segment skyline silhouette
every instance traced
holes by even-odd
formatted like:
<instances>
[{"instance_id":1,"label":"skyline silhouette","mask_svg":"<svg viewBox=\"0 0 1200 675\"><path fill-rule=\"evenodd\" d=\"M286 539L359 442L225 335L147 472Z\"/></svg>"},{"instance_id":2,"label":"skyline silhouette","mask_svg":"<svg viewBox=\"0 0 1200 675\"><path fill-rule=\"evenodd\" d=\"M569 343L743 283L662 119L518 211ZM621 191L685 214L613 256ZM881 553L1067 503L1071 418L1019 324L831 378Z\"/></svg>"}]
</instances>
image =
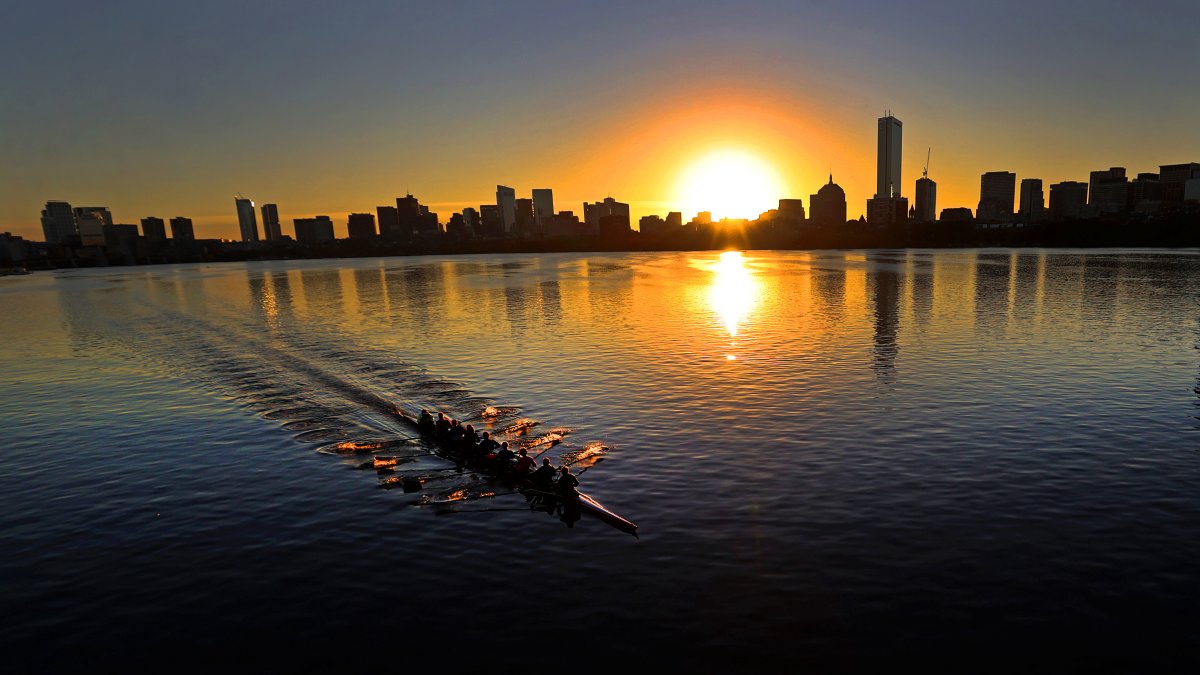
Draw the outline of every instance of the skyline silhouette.
<instances>
[{"instance_id":1,"label":"skyline silhouette","mask_svg":"<svg viewBox=\"0 0 1200 675\"><path fill-rule=\"evenodd\" d=\"M1183 83L1192 27L1200 20L1200 7L1170 2L1154 13L1131 13L1117 3L1088 3L1086 12L998 3L804 6L763 2L744 8L622 3L549 10L544 5L467 3L452 13L368 5L334 8L227 7L220 2L184 8L136 4L103 7L66 2L14 8L0 50L16 72L1 85L11 105L0 111L6 157L0 188L0 229L31 238L38 233L37 212L48 198L106 204L127 223L143 215L187 214L211 236L233 238L237 221L225 206L226 196L239 191L285 208L284 219L323 213L338 219L388 195L410 191L444 214L487 202L492 185L553 186L561 202L583 202L609 193L630 204L632 217L692 208L680 203L680 177L714 151L737 150L759 159L786 189L772 198L804 197L834 173L850 199L852 217L874 191L874 138L861 132L888 108L907 121L904 176L921 175L926 147L933 147L939 203L975 207L978 175L999 169L1048 181L1082 180L1096 168L1123 165L1135 172L1190 159L1199 140L1189 115L1200 95ZM94 31L106 37L104 50L55 37ZM507 21L523 27L514 34L492 28ZM1102 64L1111 77L1079 75ZM308 39L319 34L328 49L312 50Z\"/></svg>"}]
</instances>

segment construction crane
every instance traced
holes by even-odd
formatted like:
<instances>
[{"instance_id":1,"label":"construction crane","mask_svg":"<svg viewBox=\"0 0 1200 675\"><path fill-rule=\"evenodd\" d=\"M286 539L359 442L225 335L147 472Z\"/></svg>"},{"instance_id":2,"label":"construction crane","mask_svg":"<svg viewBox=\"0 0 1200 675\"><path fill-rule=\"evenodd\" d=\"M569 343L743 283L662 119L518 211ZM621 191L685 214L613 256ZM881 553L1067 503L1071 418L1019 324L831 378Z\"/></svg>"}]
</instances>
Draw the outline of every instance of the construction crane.
<instances>
[{"instance_id":1,"label":"construction crane","mask_svg":"<svg viewBox=\"0 0 1200 675\"><path fill-rule=\"evenodd\" d=\"M923 174L922 178L928 178L928 170L930 161L931 151L931 145L927 150L927 160L924 167Z\"/></svg>"}]
</instances>

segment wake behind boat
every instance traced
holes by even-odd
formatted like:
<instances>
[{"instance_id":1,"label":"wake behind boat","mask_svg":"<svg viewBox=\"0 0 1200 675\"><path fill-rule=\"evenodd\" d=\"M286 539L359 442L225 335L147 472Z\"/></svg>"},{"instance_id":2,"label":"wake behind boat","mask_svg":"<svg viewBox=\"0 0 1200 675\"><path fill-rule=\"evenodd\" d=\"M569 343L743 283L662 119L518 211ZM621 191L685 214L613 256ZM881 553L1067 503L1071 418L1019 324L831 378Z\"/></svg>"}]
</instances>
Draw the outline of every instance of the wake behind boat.
<instances>
[{"instance_id":1,"label":"wake behind boat","mask_svg":"<svg viewBox=\"0 0 1200 675\"><path fill-rule=\"evenodd\" d=\"M554 483L536 482L529 470L532 460L521 471L512 460L516 455L509 450L507 458L502 453L488 452L491 448L484 447L481 452L478 444L463 441L449 435L438 433L430 418L428 423L423 423L419 416L396 405L395 414L415 428L424 440L435 449L436 454L459 465L469 466L473 470L501 480L509 484L529 501L531 509L558 510L569 523L573 514L585 513L621 531L637 536L637 525L607 508L596 499L569 486L564 490L566 479L561 477ZM509 431L527 431L537 422L526 422L508 427ZM564 475L571 476L568 470Z\"/></svg>"}]
</instances>

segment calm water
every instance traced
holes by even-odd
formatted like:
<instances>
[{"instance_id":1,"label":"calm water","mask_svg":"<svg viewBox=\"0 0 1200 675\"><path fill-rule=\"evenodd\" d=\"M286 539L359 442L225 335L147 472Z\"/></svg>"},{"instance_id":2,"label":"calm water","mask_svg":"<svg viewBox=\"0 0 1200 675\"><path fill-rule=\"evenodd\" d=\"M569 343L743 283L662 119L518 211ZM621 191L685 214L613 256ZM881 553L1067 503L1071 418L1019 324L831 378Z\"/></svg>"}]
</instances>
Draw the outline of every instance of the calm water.
<instances>
[{"instance_id":1,"label":"calm water","mask_svg":"<svg viewBox=\"0 0 1200 675\"><path fill-rule=\"evenodd\" d=\"M784 662L823 671L912 663L971 670L1181 670L1200 661L1200 406L1200 253L986 251L620 254L369 259L89 270L0 279L0 418L4 431L0 457L0 651L22 671L160 664L184 670L225 662L234 669L429 668L442 672L507 672L567 664L579 671L644 663L694 672ZM335 450L339 443L384 443L388 454L416 455L421 448L386 444L411 432L385 411L391 402L426 404L469 417L490 403L542 424L525 440L570 431L546 456L582 460L584 489L642 526L638 540L587 517L570 528L513 495L418 507L419 494L380 488L381 476ZM424 495L480 494L487 486L468 474L429 482ZM430 475L448 466L436 458L416 456L397 473Z\"/></svg>"}]
</instances>

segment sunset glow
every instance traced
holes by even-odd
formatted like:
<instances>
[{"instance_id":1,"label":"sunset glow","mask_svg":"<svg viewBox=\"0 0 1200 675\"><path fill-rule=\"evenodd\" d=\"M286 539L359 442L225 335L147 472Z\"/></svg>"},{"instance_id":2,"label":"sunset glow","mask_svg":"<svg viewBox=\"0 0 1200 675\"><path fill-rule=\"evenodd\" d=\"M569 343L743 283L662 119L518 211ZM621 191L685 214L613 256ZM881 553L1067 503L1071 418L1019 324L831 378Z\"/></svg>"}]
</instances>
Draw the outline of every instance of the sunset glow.
<instances>
[{"instance_id":1,"label":"sunset glow","mask_svg":"<svg viewBox=\"0 0 1200 675\"><path fill-rule=\"evenodd\" d=\"M754 218L764 211L775 207L783 191L777 173L771 166L752 154L738 150L723 150L706 155L691 164L680 177L676 186L676 201L683 210L686 219L701 211L711 211L713 219L728 218Z\"/></svg>"}]
</instances>

